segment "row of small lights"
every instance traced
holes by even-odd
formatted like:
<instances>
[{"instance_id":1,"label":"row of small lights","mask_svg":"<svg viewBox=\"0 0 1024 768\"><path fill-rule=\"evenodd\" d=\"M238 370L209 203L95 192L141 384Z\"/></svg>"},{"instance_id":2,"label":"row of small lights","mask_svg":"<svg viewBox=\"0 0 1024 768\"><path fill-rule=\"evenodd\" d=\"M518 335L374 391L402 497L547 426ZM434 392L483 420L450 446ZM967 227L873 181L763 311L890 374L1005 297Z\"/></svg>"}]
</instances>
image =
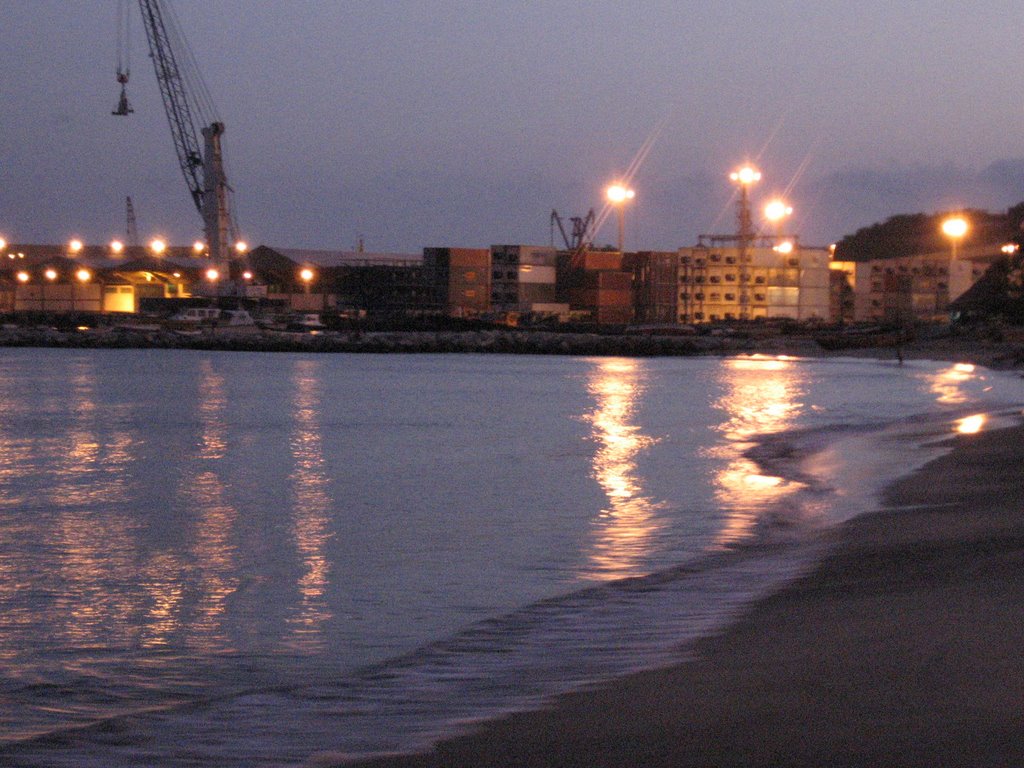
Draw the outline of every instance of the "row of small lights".
<instances>
[{"instance_id":1,"label":"row of small lights","mask_svg":"<svg viewBox=\"0 0 1024 768\"><path fill-rule=\"evenodd\" d=\"M161 238L154 238L149 244L149 248L157 255L162 255L167 249L166 241ZM85 247L83 242L77 238L68 241L68 250L72 255L76 255ZM115 254L121 254L126 247L121 240L112 240L109 245L110 250ZM237 241L234 245L234 249L240 254L244 254L250 249L245 241ZM206 244L201 241L194 241L193 250L197 255L203 253L206 249ZM7 242L4 238L0 238L0 250L7 248ZM24 258L24 254L16 254L20 258ZM9 258L15 258L14 254L9 254Z\"/></svg>"},{"instance_id":2,"label":"row of small lights","mask_svg":"<svg viewBox=\"0 0 1024 768\"><path fill-rule=\"evenodd\" d=\"M311 283L315 277L314 271L308 268L304 268L298 274L303 283ZM80 282L87 282L92 278L92 273L84 267L74 273ZM211 282L215 282L221 278L218 269L210 268L204 273L206 278ZM44 273L44 277L49 281L53 282L59 277L59 273L53 268L47 268ZM32 279L29 271L21 270L16 275L18 282L27 283ZM242 275L243 279L247 281L252 280L254 276L252 272L247 270ZM174 272L173 276L177 278L181 277L180 272Z\"/></svg>"}]
</instances>

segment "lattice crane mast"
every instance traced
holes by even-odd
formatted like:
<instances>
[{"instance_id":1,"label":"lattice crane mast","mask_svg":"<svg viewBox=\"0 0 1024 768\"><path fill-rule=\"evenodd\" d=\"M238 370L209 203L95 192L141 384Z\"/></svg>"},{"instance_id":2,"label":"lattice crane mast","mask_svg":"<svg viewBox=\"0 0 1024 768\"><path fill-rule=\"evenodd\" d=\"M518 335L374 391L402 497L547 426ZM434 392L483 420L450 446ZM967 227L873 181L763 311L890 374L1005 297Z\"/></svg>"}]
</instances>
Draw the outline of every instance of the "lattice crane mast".
<instances>
[{"instance_id":1,"label":"lattice crane mast","mask_svg":"<svg viewBox=\"0 0 1024 768\"><path fill-rule=\"evenodd\" d=\"M230 243L235 234L229 206L229 189L224 168L221 139L226 127L216 116L216 110L187 43L169 6L160 0L137 0L179 164L195 206L202 216L209 257L216 264L227 263L231 255ZM119 61L118 80L122 85L122 98L113 114L124 115L131 111L124 89L130 69Z\"/></svg>"}]
</instances>

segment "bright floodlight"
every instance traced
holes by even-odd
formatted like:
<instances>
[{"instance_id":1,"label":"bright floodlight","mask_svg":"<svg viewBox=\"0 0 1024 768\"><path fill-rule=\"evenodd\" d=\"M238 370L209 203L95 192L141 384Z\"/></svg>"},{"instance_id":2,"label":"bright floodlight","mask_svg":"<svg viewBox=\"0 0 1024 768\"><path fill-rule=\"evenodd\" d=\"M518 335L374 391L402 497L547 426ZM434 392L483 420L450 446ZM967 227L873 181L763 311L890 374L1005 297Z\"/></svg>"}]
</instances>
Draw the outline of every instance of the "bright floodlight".
<instances>
[{"instance_id":1,"label":"bright floodlight","mask_svg":"<svg viewBox=\"0 0 1024 768\"><path fill-rule=\"evenodd\" d=\"M248 246L246 242L240 240L235 243L235 248L238 253L243 254L248 250Z\"/></svg>"},{"instance_id":2,"label":"bright floodlight","mask_svg":"<svg viewBox=\"0 0 1024 768\"><path fill-rule=\"evenodd\" d=\"M252 272L247 270L247 271L243 272L242 276L244 280L250 280L254 277Z\"/></svg>"},{"instance_id":3,"label":"bright floodlight","mask_svg":"<svg viewBox=\"0 0 1024 768\"><path fill-rule=\"evenodd\" d=\"M205 249L205 244L201 241L198 240L193 243L193 251L198 254L201 254Z\"/></svg>"},{"instance_id":4,"label":"bright floodlight","mask_svg":"<svg viewBox=\"0 0 1024 768\"><path fill-rule=\"evenodd\" d=\"M963 237L968 231L969 225L966 219L961 216L953 216L943 221L941 227L944 234L954 239Z\"/></svg>"},{"instance_id":5,"label":"bright floodlight","mask_svg":"<svg viewBox=\"0 0 1024 768\"><path fill-rule=\"evenodd\" d=\"M1019 250L1020 246L1015 243L1006 243L1001 248L1001 252L1008 255L1015 253Z\"/></svg>"},{"instance_id":6,"label":"bright floodlight","mask_svg":"<svg viewBox=\"0 0 1024 768\"><path fill-rule=\"evenodd\" d=\"M76 276L79 281L84 283L89 281L92 275L89 270L82 268L84 269L80 269L76 272Z\"/></svg>"},{"instance_id":7,"label":"bright floodlight","mask_svg":"<svg viewBox=\"0 0 1024 768\"><path fill-rule=\"evenodd\" d=\"M766 219L773 222L777 222L793 213L793 208L781 200L777 199L769 202L765 207L764 212Z\"/></svg>"},{"instance_id":8,"label":"bright floodlight","mask_svg":"<svg viewBox=\"0 0 1024 768\"><path fill-rule=\"evenodd\" d=\"M81 240L77 239L72 239L69 243L69 249L72 254L76 254L80 252L84 246Z\"/></svg>"},{"instance_id":9,"label":"bright floodlight","mask_svg":"<svg viewBox=\"0 0 1024 768\"><path fill-rule=\"evenodd\" d=\"M7 243L5 239L1 237L0 238L0 250L2 250L6 248L7 247Z\"/></svg>"},{"instance_id":10,"label":"bright floodlight","mask_svg":"<svg viewBox=\"0 0 1024 768\"><path fill-rule=\"evenodd\" d=\"M301 269L300 276L301 280L307 283L313 280L314 276L314 271L308 268Z\"/></svg>"},{"instance_id":11,"label":"bright floodlight","mask_svg":"<svg viewBox=\"0 0 1024 768\"><path fill-rule=\"evenodd\" d=\"M609 187L606 192L608 200L615 204L619 204L635 197L635 191L620 184L614 184Z\"/></svg>"},{"instance_id":12,"label":"bright floodlight","mask_svg":"<svg viewBox=\"0 0 1024 768\"><path fill-rule=\"evenodd\" d=\"M778 252L785 254L791 253L794 249L794 244L790 241L784 241L773 248Z\"/></svg>"},{"instance_id":13,"label":"bright floodlight","mask_svg":"<svg viewBox=\"0 0 1024 768\"><path fill-rule=\"evenodd\" d=\"M111 241L110 246L111 251L116 254L121 254L124 248L124 244L120 241L115 239L116 240Z\"/></svg>"},{"instance_id":14,"label":"bright floodlight","mask_svg":"<svg viewBox=\"0 0 1024 768\"><path fill-rule=\"evenodd\" d=\"M211 268L205 271L205 276L210 282L214 282L218 280L220 276L218 270Z\"/></svg>"},{"instance_id":15,"label":"bright floodlight","mask_svg":"<svg viewBox=\"0 0 1024 768\"><path fill-rule=\"evenodd\" d=\"M51 281L56 280L58 274L55 269L51 268L46 269L44 274L47 279Z\"/></svg>"},{"instance_id":16,"label":"bright floodlight","mask_svg":"<svg viewBox=\"0 0 1024 768\"><path fill-rule=\"evenodd\" d=\"M153 252L157 255L161 255L165 252L166 248L166 242L160 238L154 238L150 243L150 247Z\"/></svg>"},{"instance_id":17,"label":"bright floodlight","mask_svg":"<svg viewBox=\"0 0 1024 768\"><path fill-rule=\"evenodd\" d=\"M22 283L26 283L29 281L30 277L29 273L25 271L19 271L17 274L17 280Z\"/></svg>"},{"instance_id":18,"label":"bright floodlight","mask_svg":"<svg viewBox=\"0 0 1024 768\"><path fill-rule=\"evenodd\" d=\"M730 174L730 179L744 186L748 186L760 180L762 175L759 171L751 166L747 165Z\"/></svg>"}]
</instances>

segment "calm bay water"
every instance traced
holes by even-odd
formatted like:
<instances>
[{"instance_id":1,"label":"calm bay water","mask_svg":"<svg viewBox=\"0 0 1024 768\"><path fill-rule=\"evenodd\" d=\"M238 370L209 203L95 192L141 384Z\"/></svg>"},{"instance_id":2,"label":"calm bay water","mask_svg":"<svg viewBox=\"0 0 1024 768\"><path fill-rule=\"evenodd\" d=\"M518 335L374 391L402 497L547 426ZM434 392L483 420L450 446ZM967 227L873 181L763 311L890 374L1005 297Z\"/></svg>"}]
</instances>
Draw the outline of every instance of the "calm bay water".
<instances>
[{"instance_id":1,"label":"calm bay water","mask_svg":"<svg viewBox=\"0 0 1024 768\"><path fill-rule=\"evenodd\" d=\"M1024 387L1020 378L952 364L758 358L629 360L485 356L279 355L174 351L7 349L0 378L0 758L16 766L300 766L317 753L356 754L414 747L468 720L535 703L555 692L675 658L685 642L722 625L736 609L806 568L817 551L818 531L869 508L878 486L936 454L927 444L981 413L1018 413Z\"/></svg>"}]
</instances>

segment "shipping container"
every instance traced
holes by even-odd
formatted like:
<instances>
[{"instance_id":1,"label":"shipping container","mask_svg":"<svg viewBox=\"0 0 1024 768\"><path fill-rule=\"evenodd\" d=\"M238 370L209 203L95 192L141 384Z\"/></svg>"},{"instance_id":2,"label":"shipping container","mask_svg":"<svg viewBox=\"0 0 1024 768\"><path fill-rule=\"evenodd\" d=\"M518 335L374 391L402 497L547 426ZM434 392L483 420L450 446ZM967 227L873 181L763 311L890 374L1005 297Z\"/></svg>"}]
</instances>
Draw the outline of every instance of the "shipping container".
<instances>
[{"instance_id":1,"label":"shipping container","mask_svg":"<svg viewBox=\"0 0 1024 768\"><path fill-rule=\"evenodd\" d=\"M582 267L586 270L609 270L618 271L622 269L623 258L621 252L611 251L587 251L582 254Z\"/></svg>"},{"instance_id":2,"label":"shipping container","mask_svg":"<svg viewBox=\"0 0 1024 768\"><path fill-rule=\"evenodd\" d=\"M489 269L490 265L490 251L486 249L451 248L450 251L450 264L452 268L457 267L476 267L482 270Z\"/></svg>"}]
</instances>

